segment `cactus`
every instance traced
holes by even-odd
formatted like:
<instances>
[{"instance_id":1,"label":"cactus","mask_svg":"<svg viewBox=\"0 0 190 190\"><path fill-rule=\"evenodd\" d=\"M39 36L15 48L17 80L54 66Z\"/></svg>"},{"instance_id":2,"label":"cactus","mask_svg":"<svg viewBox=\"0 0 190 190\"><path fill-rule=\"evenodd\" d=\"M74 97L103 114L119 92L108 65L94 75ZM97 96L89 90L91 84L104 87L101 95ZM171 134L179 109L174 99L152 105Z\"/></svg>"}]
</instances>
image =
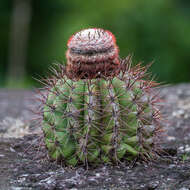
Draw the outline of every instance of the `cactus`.
<instances>
[{"instance_id":1,"label":"cactus","mask_svg":"<svg viewBox=\"0 0 190 190\"><path fill-rule=\"evenodd\" d=\"M96 28L83 30L73 35L68 42L68 49L66 53L67 61L66 67L59 64L57 69L54 69L54 74L52 78L46 79L46 87L47 95L42 97L42 128L44 135L44 141L51 159L56 160L62 160L67 165L75 166L82 163L87 166L88 164L97 165L103 163L111 164L116 163L118 164L124 161L131 161L137 158L148 160L157 157L159 150L159 140L162 132L161 121L161 114L159 110L159 104L160 100L159 96L155 93L154 88L159 85L151 80L143 80L147 75L147 71L148 67L143 67L139 64L132 67L132 60L130 55L123 60L119 58L119 48L117 47L115 38L111 32Z\"/></svg>"}]
</instances>

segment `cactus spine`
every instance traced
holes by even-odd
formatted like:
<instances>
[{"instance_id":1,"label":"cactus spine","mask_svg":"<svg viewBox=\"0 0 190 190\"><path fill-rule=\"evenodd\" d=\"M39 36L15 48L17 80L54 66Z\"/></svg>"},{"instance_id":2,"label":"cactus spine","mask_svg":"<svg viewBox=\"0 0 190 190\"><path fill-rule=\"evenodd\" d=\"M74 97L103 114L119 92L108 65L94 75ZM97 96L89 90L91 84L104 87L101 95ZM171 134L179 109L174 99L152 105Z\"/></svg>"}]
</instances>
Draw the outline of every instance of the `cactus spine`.
<instances>
[{"instance_id":1,"label":"cactus spine","mask_svg":"<svg viewBox=\"0 0 190 190\"><path fill-rule=\"evenodd\" d=\"M50 158L56 160L63 160L65 164L74 166L81 163L97 165L101 163L119 163L125 160L130 161L136 158L151 159L156 156L159 149L159 136L161 131L161 127L160 123L161 117L158 104L160 99L151 89L158 85L152 81L144 81L143 79L146 74L147 68L139 65L131 68L131 55L122 61L118 54L119 51L115 41L115 37L108 31L101 29L87 29L73 35L68 42L68 49L66 53L67 61L67 66L58 65L59 69L54 71L54 75L51 79L47 79L48 83L46 87L48 93L46 97L42 98L43 106L43 115L42 127L44 135L44 139Z\"/></svg>"}]
</instances>

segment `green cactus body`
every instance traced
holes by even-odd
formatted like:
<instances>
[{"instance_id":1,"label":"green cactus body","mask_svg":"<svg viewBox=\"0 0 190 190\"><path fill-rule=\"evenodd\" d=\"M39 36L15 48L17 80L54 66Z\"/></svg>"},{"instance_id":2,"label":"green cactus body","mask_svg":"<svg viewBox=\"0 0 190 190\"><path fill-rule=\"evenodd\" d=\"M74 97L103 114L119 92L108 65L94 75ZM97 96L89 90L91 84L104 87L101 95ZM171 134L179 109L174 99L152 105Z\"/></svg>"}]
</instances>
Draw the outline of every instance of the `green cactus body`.
<instances>
[{"instance_id":1,"label":"green cactus body","mask_svg":"<svg viewBox=\"0 0 190 190\"><path fill-rule=\"evenodd\" d=\"M76 81L72 81L66 77L59 80L56 84L50 91L44 108L43 131L44 131L45 143L48 149L49 155L52 159L58 160L62 159L69 165L75 165L78 163L104 163L117 162L123 160L131 160L141 154L148 153L151 157L151 152L150 150L153 145L152 139L154 134L153 131L149 131L147 135L142 135L145 131L140 132L139 129L143 122L142 118L147 114L152 114L152 110L148 102L142 101L143 93L138 84L134 84L132 88L127 87L126 81L123 81L117 77L110 79L88 79ZM144 116L139 117L139 112L142 108L147 111L142 113ZM141 94L138 98L135 93ZM147 129L150 126L146 125ZM147 105L149 110L145 105Z\"/></svg>"},{"instance_id":2,"label":"green cactus body","mask_svg":"<svg viewBox=\"0 0 190 190\"><path fill-rule=\"evenodd\" d=\"M100 29L92 28L83 30L73 35L69 40L67 45L68 47L66 54L67 62L66 66L58 65L59 69L53 69L54 73L53 77L46 80L47 84L46 88L47 92L47 96L42 96L42 127L44 135L44 141L51 159L56 160L62 160L67 165L75 166L82 163L87 166L90 164L97 165L101 163L119 163L123 161L130 161L136 158L151 159L156 156L159 149L159 135L161 131L161 115L159 109L159 96L154 93L152 88L158 85L152 81L144 81L146 75L147 67L141 67L140 63L136 67L132 67L130 56L123 60L119 58L119 50L114 36L111 32Z\"/></svg>"}]
</instances>

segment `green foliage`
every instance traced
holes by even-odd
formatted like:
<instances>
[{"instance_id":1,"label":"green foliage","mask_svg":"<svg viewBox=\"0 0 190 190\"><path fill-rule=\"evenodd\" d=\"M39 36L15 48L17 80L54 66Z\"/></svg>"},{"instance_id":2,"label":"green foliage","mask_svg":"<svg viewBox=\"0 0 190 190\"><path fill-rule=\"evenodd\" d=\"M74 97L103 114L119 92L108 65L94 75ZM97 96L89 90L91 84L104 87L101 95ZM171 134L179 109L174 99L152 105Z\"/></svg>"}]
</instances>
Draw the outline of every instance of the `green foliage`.
<instances>
[{"instance_id":1,"label":"green foliage","mask_svg":"<svg viewBox=\"0 0 190 190\"><path fill-rule=\"evenodd\" d=\"M182 154L182 161L184 162L188 160L189 159L189 155L187 154Z\"/></svg>"},{"instance_id":2,"label":"green foliage","mask_svg":"<svg viewBox=\"0 0 190 190\"><path fill-rule=\"evenodd\" d=\"M155 64L153 65L152 70L159 80L169 83L184 82L189 81L189 72L190 68L189 59L190 37L190 27L189 23L190 15L189 9L190 5L188 0L180 0L158 0L154 1L150 0L141 1L137 0L132 1L128 0L115 1L103 0L99 2L95 0L90 1L88 0L79 1L81 0L57 1L48 0L44 3L43 1L32 1L32 18L30 28L30 34L28 43L26 68L27 68L27 80L38 74L43 75L49 65L54 61L65 61L66 42L70 35L82 29L90 27L98 27L110 30L116 35L121 57L129 53L133 53L137 62L143 60L147 63L154 60ZM10 31L10 25L12 10L11 3L6 0L0 1L0 21L1 25L0 38L0 60L1 70L0 85L2 86L6 78L6 74L8 69L9 53L9 44L11 45L9 37Z\"/></svg>"}]
</instances>

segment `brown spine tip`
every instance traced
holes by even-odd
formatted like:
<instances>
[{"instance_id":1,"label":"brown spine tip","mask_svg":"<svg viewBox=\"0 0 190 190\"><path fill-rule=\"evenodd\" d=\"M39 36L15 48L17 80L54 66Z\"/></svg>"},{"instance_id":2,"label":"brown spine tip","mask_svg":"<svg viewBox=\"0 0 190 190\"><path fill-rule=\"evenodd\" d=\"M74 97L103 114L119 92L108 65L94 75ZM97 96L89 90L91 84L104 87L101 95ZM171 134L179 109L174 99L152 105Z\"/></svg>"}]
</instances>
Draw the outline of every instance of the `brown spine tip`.
<instances>
[{"instance_id":1,"label":"brown spine tip","mask_svg":"<svg viewBox=\"0 0 190 190\"><path fill-rule=\"evenodd\" d=\"M119 51L114 35L110 31L94 28L86 29L79 32L71 36L67 43L68 49L66 53L67 63L67 72L70 78L74 78L81 79L90 78L88 79L102 77L114 76L118 74L120 65L119 56Z\"/></svg>"}]
</instances>

